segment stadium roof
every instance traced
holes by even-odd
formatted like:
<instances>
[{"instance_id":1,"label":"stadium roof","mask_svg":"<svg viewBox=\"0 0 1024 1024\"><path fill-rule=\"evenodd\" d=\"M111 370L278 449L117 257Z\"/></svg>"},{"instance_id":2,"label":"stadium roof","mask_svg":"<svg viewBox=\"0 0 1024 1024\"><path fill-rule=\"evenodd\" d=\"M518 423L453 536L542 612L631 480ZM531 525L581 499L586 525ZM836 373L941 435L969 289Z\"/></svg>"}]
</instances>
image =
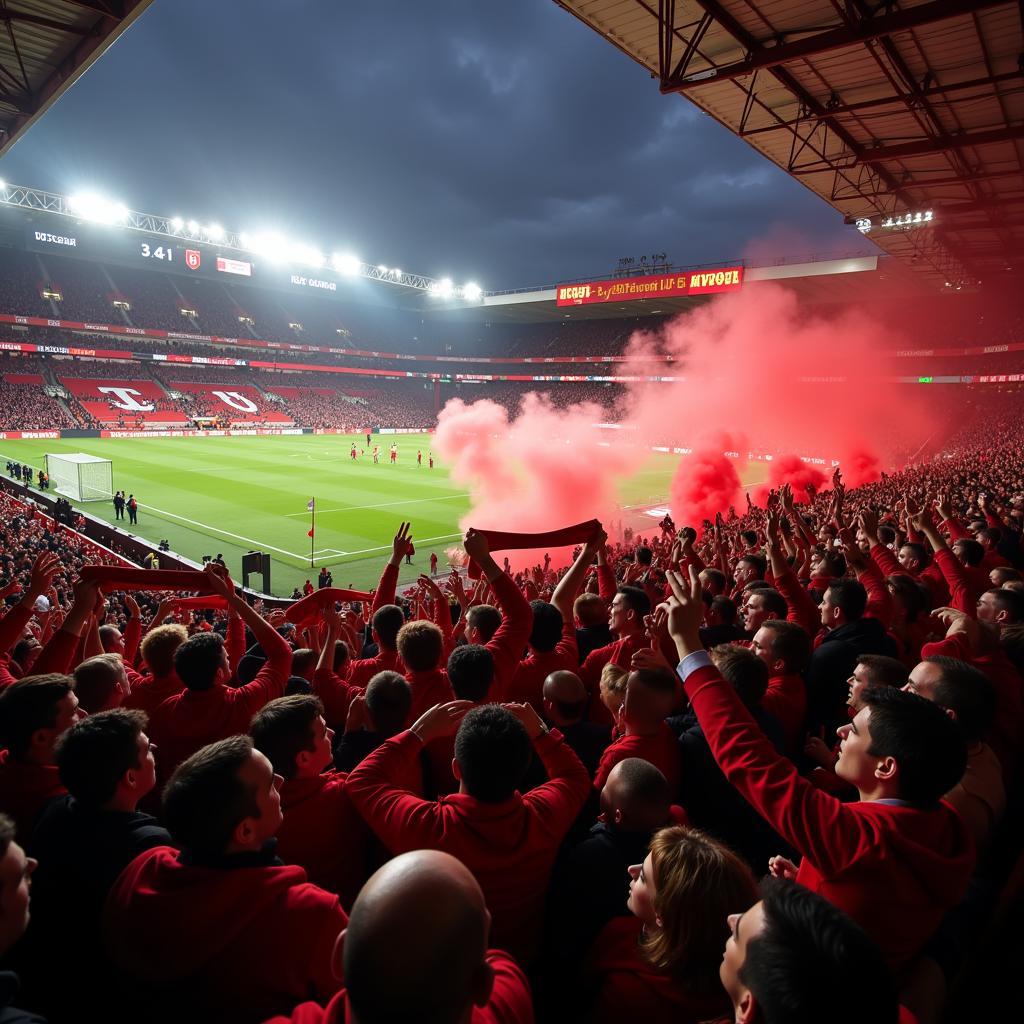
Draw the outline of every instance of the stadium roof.
<instances>
[{"instance_id":1,"label":"stadium roof","mask_svg":"<svg viewBox=\"0 0 1024 1024\"><path fill-rule=\"evenodd\" d=\"M850 223L870 218L872 240L939 284L968 283L1024 265L1024 49L1020 0L890 0L875 4L856 0L554 0L658 77L662 93L681 93L842 212ZM881 228L886 219L932 210L934 219L914 228Z\"/></svg>"},{"instance_id":2,"label":"stadium roof","mask_svg":"<svg viewBox=\"0 0 1024 1024\"><path fill-rule=\"evenodd\" d=\"M0 6L0 118L0 156L4 155L18 139L145 10L154 0L5 0Z\"/></svg>"}]
</instances>

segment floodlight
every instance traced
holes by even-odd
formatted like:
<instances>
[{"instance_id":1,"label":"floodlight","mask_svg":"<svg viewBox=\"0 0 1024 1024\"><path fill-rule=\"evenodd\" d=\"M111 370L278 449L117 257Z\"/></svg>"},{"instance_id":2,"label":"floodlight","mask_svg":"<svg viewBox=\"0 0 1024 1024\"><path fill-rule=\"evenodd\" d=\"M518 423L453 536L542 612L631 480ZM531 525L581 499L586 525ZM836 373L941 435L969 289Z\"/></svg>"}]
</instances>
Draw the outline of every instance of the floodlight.
<instances>
[{"instance_id":1,"label":"floodlight","mask_svg":"<svg viewBox=\"0 0 1024 1024\"><path fill-rule=\"evenodd\" d=\"M209 238L214 241L220 241L224 236L224 229L218 224L215 223L210 225L206 229L206 233Z\"/></svg>"},{"instance_id":2,"label":"floodlight","mask_svg":"<svg viewBox=\"0 0 1024 1024\"><path fill-rule=\"evenodd\" d=\"M387 267L382 264L377 267L380 273L386 274L389 272Z\"/></svg>"},{"instance_id":3,"label":"floodlight","mask_svg":"<svg viewBox=\"0 0 1024 1024\"><path fill-rule=\"evenodd\" d=\"M397 278L400 278L402 274L401 270L397 268L393 268L390 273Z\"/></svg>"},{"instance_id":4,"label":"floodlight","mask_svg":"<svg viewBox=\"0 0 1024 1024\"><path fill-rule=\"evenodd\" d=\"M5 181L1 180L0 181L0 191L6 191L7 185Z\"/></svg>"},{"instance_id":5,"label":"floodlight","mask_svg":"<svg viewBox=\"0 0 1024 1024\"><path fill-rule=\"evenodd\" d=\"M311 246L301 243L290 243L284 247L285 255L289 262L311 266L317 268L322 267L325 261L323 253Z\"/></svg>"},{"instance_id":6,"label":"floodlight","mask_svg":"<svg viewBox=\"0 0 1024 1024\"><path fill-rule=\"evenodd\" d=\"M99 223L112 224L124 221L128 215L129 211L123 204L109 200L95 193L80 193L69 198L68 206L75 214L83 219Z\"/></svg>"},{"instance_id":7,"label":"floodlight","mask_svg":"<svg viewBox=\"0 0 1024 1024\"><path fill-rule=\"evenodd\" d=\"M358 275L361 265L360 260L355 256L349 253L335 253L332 257L331 261L335 269L339 272L346 275L353 276Z\"/></svg>"},{"instance_id":8,"label":"floodlight","mask_svg":"<svg viewBox=\"0 0 1024 1024\"><path fill-rule=\"evenodd\" d=\"M445 278L433 283L429 289L431 296L443 299L450 299L453 295L455 290L453 283L450 278Z\"/></svg>"},{"instance_id":9,"label":"floodlight","mask_svg":"<svg viewBox=\"0 0 1024 1024\"><path fill-rule=\"evenodd\" d=\"M184 227L184 222L181 217L175 216L169 220L169 225L173 233L180 233Z\"/></svg>"},{"instance_id":10,"label":"floodlight","mask_svg":"<svg viewBox=\"0 0 1024 1024\"><path fill-rule=\"evenodd\" d=\"M195 235L199 230L200 225L194 220L190 220L187 226L189 233Z\"/></svg>"},{"instance_id":11,"label":"floodlight","mask_svg":"<svg viewBox=\"0 0 1024 1024\"><path fill-rule=\"evenodd\" d=\"M482 295L482 290L480 286L474 282L469 282L462 287L462 295L465 300L473 302L479 300Z\"/></svg>"},{"instance_id":12,"label":"floodlight","mask_svg":"<svg viewBox=\"0 0 1024 1024\"><path fill-rule=\"evenodd\" d=\"M246 232L242 232L239 237L240 245L244 248L250 248L251 239L250 235Z\"/></svg>"}]
</instances>

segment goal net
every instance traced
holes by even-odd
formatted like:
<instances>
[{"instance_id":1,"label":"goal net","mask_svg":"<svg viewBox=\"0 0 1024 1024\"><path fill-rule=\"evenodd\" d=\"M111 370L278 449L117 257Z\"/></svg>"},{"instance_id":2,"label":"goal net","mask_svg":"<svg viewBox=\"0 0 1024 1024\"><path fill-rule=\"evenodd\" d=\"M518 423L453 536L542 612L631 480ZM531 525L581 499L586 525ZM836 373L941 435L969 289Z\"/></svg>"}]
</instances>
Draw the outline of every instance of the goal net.
<instances>
[{"instance_id":1,"label":"goal net","mask_svg":"<svg viewBox=\"0 0 1024 1024\"><path fill-rule=\"evenodd\" d=\"M112 475L112 464L110 460L81 453L75 454L46 454L46 469L53 489L76 501L107 500L113 498Z\"/></svg>"}]
</instances>

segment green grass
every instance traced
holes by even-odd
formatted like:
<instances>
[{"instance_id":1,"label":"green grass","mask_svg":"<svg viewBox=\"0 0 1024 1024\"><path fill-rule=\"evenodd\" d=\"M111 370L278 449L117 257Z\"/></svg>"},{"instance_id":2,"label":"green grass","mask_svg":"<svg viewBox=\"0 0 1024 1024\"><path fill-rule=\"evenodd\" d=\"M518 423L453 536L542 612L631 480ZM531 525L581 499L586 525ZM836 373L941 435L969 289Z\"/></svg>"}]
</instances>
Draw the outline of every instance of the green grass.
<instances>
[{"instance_id":1,"label":"green grass","mask_svg":"<svg viewBox=\"0 0 1024 1024\"><path fill-rule=\"evenodd\" d=\"M444 465L427 468L428 435L398 435L399 463L393 467L386 462L391 436L381 434L382 462L375 466L367 453L354 464L348 456L353 438L362 450L365 436L294 436L121 439L83 439L0 442L0 455L41 468L45 452L82 452L112 460L115 488L134 493L140 504L138 525L130 531L155 543L166 537L172 550L198 561L206 554L222 553L234 577L241 578L241 555L252 549L267 551L272 557L272 590L286 595L325 565L331 569L336 586L373 587L390 550L391 539L402 520L411 520L417 552L412 566L402 566L402 583L429 569L429 552L437 552L441 568L447 565L444 551L458 542L460 520L469 509L469 495L451 481ZM620 488L623 505L663 502L677 461L675 456L653 453ZM309 513L305 510L310 497L316 498L315 568L310 570ZM115 523L112 503L91 501L82 507L93 515ZM424 465L416 466L416 449L424 451Z\"/></svg>"}]
</instances>

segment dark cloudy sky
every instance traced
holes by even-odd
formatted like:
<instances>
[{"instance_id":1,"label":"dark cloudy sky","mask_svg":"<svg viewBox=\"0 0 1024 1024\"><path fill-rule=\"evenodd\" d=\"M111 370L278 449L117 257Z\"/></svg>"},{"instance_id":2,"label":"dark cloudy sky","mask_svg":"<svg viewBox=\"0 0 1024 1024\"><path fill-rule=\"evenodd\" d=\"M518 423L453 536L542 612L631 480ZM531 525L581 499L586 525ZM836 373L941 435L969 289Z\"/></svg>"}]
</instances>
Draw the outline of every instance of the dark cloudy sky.
<instances>
[{"instance_id":1,"label":"dark cloudy sky","mask_svg":"<svg viewBox=\"0 0 1024 1024\"><path fill-rule=\"evenodd\" d=\"M771 254L838 253L872 248L828 206L682 98L662 96L646 71L549 0L159 0L0 163L4 180L68 193L90 187L139 211L211 221L241 232L273 230L329 251L352 250L363 259L430 275L477 280L487 289L514 287L611 272L620 256L665 251L678 266L741 257L752 246Z\"/></svg>"}]
</instances>

